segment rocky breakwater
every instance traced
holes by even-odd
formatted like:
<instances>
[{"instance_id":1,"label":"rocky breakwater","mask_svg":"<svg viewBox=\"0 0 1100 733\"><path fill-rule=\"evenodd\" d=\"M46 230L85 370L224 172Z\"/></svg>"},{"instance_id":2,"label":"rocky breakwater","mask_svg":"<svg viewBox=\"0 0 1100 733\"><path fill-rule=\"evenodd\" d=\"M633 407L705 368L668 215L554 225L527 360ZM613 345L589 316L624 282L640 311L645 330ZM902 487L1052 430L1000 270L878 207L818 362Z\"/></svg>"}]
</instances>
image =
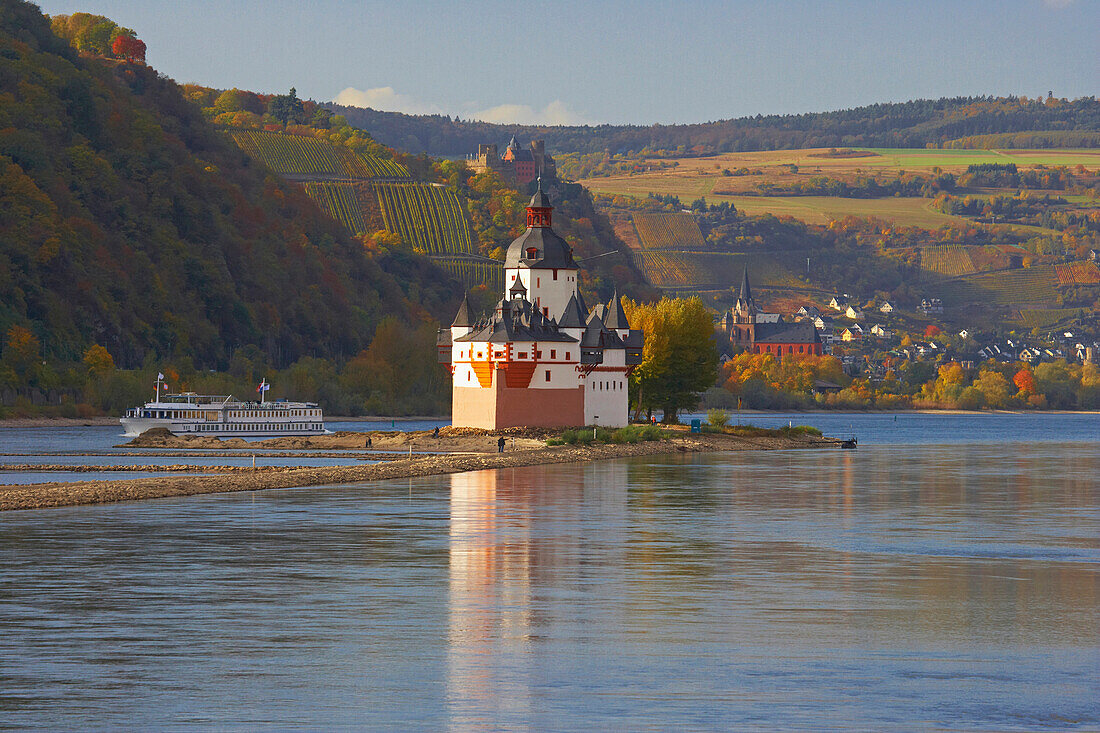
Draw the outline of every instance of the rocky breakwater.
<instances>
[{"instance_id":1,"label":"rocky breakwater","mask_svg":"<svg viewBox=\"0 0 1100 733\"><path fill-rule=\"evenodd\" d=\"M662 439L643 442L546 446L546 431L513 430L494 433L451 427L436 437L430 432L404 434L406 443L431 451L429 440L438 442L438 451L369 465L299 468L277 471L256 469L209 476L166 476L134 479L0 486L0 510L29 509L216 493L338 484L426 476L468 471L547 464L580 462L632 456L711 451L836 448L836 442L812 436L695 434L671 431ZM360 449L365 443L366 434L338 433L310 438L282 438L256 443L242 442L245 448L274 447L287 441L308 441L319 449L334 449L334 442L355 441ZM155 435L137 439L158 440L164 448L179 448L178 439ZM508 448L504 453L495 452L500 435L506 437ZM217 441L211 447L232 448L231 441ZM307 444L296 443L285 447L302 450ZM511 450L511 439L516 438L516 450ZM189 447L208 447L190 442ZM469 449L481 445L481 451Z\"/></svg>"}]
</instances>

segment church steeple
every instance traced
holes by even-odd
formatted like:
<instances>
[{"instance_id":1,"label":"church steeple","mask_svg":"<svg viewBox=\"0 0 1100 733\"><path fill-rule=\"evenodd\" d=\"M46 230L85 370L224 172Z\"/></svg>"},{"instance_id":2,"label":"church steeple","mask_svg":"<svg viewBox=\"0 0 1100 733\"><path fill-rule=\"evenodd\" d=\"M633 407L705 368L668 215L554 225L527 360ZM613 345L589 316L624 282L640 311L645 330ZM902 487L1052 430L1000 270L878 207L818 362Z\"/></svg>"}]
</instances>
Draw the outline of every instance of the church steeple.
<instances>
[{"instance_id":1,"label":"church steeple","mask_svg":"<svg viewBox=\"0 0 1100 733\"><path fill-rule=\"evenodd\" d=\"M748 324L755 324L756 321L757 309L752 295L746 266L744 271L739 295L735 303L734 310L734 317L735 323Z\"/></svg>"}]
</instances>

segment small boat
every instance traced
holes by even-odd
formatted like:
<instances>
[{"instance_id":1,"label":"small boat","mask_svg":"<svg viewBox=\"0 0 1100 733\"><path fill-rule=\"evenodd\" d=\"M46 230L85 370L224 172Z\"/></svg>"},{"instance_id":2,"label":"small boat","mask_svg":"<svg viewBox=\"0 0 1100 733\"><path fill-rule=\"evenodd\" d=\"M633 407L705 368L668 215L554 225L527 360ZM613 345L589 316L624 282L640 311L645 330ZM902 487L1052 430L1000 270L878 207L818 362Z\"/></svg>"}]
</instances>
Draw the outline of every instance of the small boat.
<instances>
[{"instance_id":1,"label":"small boat","mask_svg":"<svg viewBox=\"0 0 1100 733\"><path fill-rule=\"evenodd\" d=\"M840 446L843 449L857 449L857 438L854 436L846 440L841 441Z\"/></svg>"},{"instance_id":2,"label":"small boat","mask_svg":"<svg viewBox=\"0 0 1100 733\"><path fill-rule=\"evenodd\" d=\"M265 395L270 386L264 379L256 390L260 393L260 401L253 402L234 399L233 395L204 395L188 392L161 394L163 373L157 379L155 400L142 406L129 409L120 420L125 436L137 436L152 428L165 428L177 435L205 435L213 437L255 437L320 435L325 433L322 409L315 403L265 400Z\"/></svg>"}]
</instances>

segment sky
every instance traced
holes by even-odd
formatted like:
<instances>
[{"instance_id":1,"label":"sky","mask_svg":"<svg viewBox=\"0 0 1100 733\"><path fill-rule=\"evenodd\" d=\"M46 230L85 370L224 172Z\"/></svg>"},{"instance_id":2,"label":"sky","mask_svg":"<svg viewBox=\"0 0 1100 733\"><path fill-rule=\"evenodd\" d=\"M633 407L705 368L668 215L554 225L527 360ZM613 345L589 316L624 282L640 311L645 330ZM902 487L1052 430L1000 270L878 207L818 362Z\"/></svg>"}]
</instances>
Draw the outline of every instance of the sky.
<instances>
[{"instance_id":1,"label":"sky","mask_svg":"<svg viewBox=\"0 0 1100 733\"><path fill-rule=\"evenodd\" d=\"M692 2L688 0L517 2L428 0L38 0L44 13L93 12L133 29L148 46L148 63L179 82L283 94L292 86L302 98L412 113L435 113L493 122L527 124L637 124L702 122L752 115L826 111L882 102L969 95L1092 96L1100 93L1100 0L861 0Z\"/></svg>"}]
</instances>

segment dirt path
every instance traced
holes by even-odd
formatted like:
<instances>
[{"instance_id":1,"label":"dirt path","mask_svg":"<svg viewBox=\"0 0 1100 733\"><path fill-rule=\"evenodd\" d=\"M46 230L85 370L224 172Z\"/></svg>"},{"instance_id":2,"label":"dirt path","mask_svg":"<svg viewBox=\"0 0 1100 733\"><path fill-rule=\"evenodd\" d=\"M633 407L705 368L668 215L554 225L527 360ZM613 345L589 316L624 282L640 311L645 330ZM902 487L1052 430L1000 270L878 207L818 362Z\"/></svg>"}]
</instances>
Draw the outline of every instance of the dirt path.
<instances>
[{"instance_id":1,"label":"dirt path","mask_svg":"<svg viewBox=\"0 0 1100 733\"><path fill-rule=\"evenodd\" d=\"M414 457L361 466L277 469L270 467L240 470L218 475L184 477L172 476L119 480L35 484L22 486L0 486L0 510L30 509L240 491L251 491L427 476L477 470L547 464L571 463L622 457L690 452L836 447L837 442L820 439L791 439L779 437L737 437L721 435L686 435L670 439L632 444L604 444L589 446L542 447L505 453L451 454Z\"/></svg>"}]
</instances>

